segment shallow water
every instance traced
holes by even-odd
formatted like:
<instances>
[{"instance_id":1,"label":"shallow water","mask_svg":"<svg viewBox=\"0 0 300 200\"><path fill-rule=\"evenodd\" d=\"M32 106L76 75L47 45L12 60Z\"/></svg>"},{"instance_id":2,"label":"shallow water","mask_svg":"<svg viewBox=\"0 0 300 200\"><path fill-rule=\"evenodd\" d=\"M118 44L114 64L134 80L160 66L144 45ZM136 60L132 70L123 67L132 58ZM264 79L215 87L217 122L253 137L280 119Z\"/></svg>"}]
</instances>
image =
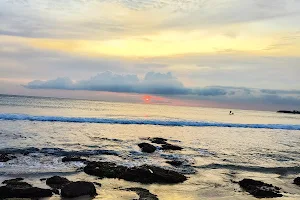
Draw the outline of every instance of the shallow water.
<instances>
[{"instance_id":1,"label":"shallow water","mask_svg":"<svg viewBox=\"0 0 300 200\"><path fill-rule=\"evenodd\" d=\"M0 150L17 154L17 158L5 163L0 163L0 181L12 177L25 177L37 186L46 187L39 179L57 174L62 174L72 180L90 180L99 182L103 185L98 190L98 199L132 199L137 197L135 193L122 191L119 187L123 188L137 186L146 188L163 200L176 199L255 199L243 191L233 182L246 178L253 178L267 182L283 188L284 197L279 199L300 199L300 187L292 184L293 179L300 174L299 150L300 136L300 115L280 114L273 112L234 110L235 115L228 115L229 110L221 109L186 107L176 107L161 105L110 103L95 101L9 96L0 96ZM76 155L95 160L106 160L129 166L148 164L160 166L178 171L187 175L190 179L182 184L170 185L143 185L120 180L108 179L100 180L77 170L85 165L80 162L62 163L61 158L65 155ZM156 145L159 150L152 154L141 153L137 144L146 141L148 137L164 137L171 143L183 147L183 151L161 151L160 145ZM184 167L174 168L164 162L170 159L178 159L184 161Z\"/></svg>"}]
</instances>

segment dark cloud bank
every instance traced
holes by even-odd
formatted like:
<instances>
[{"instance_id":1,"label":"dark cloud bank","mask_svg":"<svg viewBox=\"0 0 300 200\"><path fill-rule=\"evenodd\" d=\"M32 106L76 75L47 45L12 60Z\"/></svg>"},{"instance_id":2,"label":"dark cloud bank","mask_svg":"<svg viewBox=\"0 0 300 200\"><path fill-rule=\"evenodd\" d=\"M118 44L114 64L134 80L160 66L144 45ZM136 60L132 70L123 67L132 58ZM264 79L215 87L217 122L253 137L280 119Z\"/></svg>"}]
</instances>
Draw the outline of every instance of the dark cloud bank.
<instances>
[{"instance_id":1,"label":"dark cloud bank","mask_svg":"<svg viewBox=\"0 0 300 200\"><path fill-rule=\"evenodd\" d=\"M148 72L141 81L137 75L132 74L126 75L116 74L107 70L106 72L100 73L94 76L87 80L73 81L67 77L54 79L54 80L43 81L37 80L28 83L25 87L32 89L54 89L77 90L104 91L112 92L133 93L141 93L165 95L190 95L211 96L226 95L227 93L224 89L218 88L212 88L194 89L185 87L179 80L170 73L160 73Z\"/></svg>"},{"instance_id":2,"label":"dark cloud bank","mask_svg":"<svg viewBox=\"0 0 300 200\"><path fill-rule=\"evenodd\" d=\"M294 108L300 105L300 91L296 90L281 90L259 89L240 87L234 87L212 86L201 88L192 88L186 87L175 77L170 73L163 73L147 72L143 79L139 79L137 75L131 74L126 75L116 74L107 70L106 72L100 73L87 80L73 81L69 78L65 77L46 81L35 80L24 86L31 89L50 89L73 90L105 91L114 92L148 94L152 94L168 96L177 96L181 98L211 100L223 102L252 103L256 103L278 105L286 105L291 107L289 108Z\"/></svg>"}]
</instances>

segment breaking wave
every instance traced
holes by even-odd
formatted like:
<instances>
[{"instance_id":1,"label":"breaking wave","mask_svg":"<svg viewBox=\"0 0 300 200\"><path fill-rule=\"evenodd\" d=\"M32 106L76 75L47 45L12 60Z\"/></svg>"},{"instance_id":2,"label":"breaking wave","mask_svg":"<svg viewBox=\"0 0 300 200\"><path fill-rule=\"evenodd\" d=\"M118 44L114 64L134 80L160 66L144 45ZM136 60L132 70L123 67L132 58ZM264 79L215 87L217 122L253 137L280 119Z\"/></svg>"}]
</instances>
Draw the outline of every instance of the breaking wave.
<instances>
[{"instance_id":1,"label":"breaking wave","mask_svg":"<svg viewBox=\"0 0 300 200\"><path fill-rule=\"evenodd\" d=\"M223 127L244 128L267 129L272 129L293 130L300 130L300 125L278 124L249 124L227 123L214 122L196 121L190 121L168 120L161 120L129 119L104 118L96 118L74 117L47 116L37 116L22 114L10 114L2 113L0 116L0 120L26 120L30 121L51 122L58 122L81 123L92 123L115 124L123 124L146 125L170 126L179 126L202 127Z\"/></svg>"}]
</instances>

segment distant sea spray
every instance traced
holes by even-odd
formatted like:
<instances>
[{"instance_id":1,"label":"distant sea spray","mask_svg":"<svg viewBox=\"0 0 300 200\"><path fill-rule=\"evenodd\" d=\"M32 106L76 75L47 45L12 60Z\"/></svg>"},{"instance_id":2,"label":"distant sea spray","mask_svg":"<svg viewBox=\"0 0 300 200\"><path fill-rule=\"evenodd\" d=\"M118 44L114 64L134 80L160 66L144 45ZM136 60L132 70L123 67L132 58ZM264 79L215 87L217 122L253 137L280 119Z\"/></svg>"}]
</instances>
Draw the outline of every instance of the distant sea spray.
<instances>
[{"instance_id":1,"label":"distant sea spray","mask_svg":"<svg viewBox=\"0 0 300 200\"><path fill-rule=\"evenodd\" d=\"M90 123L113 124L122 124L145 125L169 126L177 126L200 127L222 127L243 128L266 129L271 129L294 130L300 130L300 125L280 124L246 124L215 122L198 121L178 120L171 120L139 119L130 119L108 118L97 118L75 117L51 116L36 116L24 114L20 114L0 113L0 120L9 120L13 121L22 120L32 121L47 122L58 122L81 123Z\"/></svg>"}]
</instances>

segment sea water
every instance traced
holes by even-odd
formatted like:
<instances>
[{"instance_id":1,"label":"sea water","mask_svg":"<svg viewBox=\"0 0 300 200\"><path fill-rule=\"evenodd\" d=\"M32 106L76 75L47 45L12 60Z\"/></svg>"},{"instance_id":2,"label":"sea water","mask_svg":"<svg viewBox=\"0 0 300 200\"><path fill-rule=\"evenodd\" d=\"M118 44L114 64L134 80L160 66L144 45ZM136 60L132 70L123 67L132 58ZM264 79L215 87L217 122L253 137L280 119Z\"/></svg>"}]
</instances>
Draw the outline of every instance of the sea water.
<instances>
[{"instance_id":1,"label":"sea water","mask_svg":"<svg viewBox=\"0 0 300 200\"><path fill-rule=\"evenodd\" d=\"M119 189L134 186L146 188L163 200L180 199L255 199L240 189L236 182L245 178L251 178L273 184L282 188L284 197L280 199L300 199L300 188L292 183L294 178L300 174L300 115L282 114L274 112L243 110L233 110L234 115L229 115L229 109L186 107L163 105L118 103L95 101L0 95L0 151L17 155L16 159L0 164L0 181L12 177L24 177L36 186L47 187L38 179L55 175L65 176L72 180L81 180L96 181L102 184L102 188L97 188L99 195L95 198L104 199L132 199L134 194ZM177 171L189 177L187 181L181 184L169 185L146 185L113 179L100 179L84 174L80 169L86 165L81 162L62 163L62 157L68 155L76 155L93 160L108 161L131 167L145 164L154 165ZM152 154L142 153L137 145L142 142L147 142L149 137L162 137L168 139L168 142L183 147L182 151L163 151L160 145L154 144L158 150ZM173 167L165 162L173 159L183 161L183 165L179 167Z\"/></svg>"}]
</instances>

